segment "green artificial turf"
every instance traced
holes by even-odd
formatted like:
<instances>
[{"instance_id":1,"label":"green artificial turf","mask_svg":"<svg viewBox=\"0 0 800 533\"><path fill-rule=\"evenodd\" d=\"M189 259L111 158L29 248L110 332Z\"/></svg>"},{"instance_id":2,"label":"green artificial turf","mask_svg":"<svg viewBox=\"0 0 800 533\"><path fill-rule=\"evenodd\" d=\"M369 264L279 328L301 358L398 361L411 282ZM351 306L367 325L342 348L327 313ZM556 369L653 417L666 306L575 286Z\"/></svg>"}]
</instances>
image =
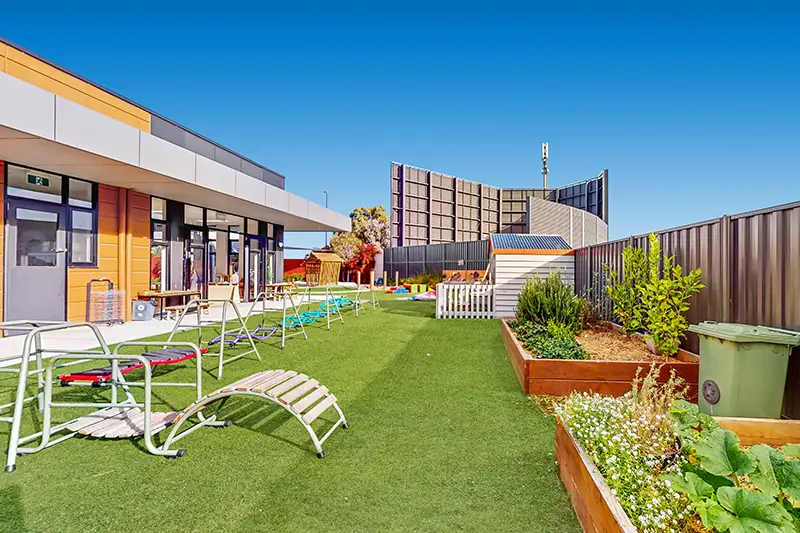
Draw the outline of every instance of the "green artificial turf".
<instances>
[{"instance_id":1,"label":"green artificial turf","mask_svg":"<svg viewBox=\"0 0 800 533\"><path fill-rule=\"evenodd\" d=\"M324 445L326 459L317 460L307 434L292 416L262 400L234 398L222 410L235 424L227 429L202 428L177 444L189 451L183 459L171 460L146 454L140 440L102 441L76 437L39 453L19 458L16 473L0 473L0 531L179 531L374 532L379 531L576 532L581 531L554 466L553 421L537 411L522 393L502 345L498 321L434 320L432 303L400 301L383 295L381 310L356 317L349 311L330 333L320 326L309 327L309 341L291 340L283 351L271 346L262 348L262 362L249 358L230 363L221 383L210 377L217 359L205 358L204 392L264 369L293 369L309 374L335 393L350 424L350 430L337 430ZM192 390L167 388L157 390L159 409L180 409L192 400ZM192 378L192 365L158 371L162 381ZM58 388L58 398L79 398L98 394L90 388ZM0 374L0 402L10 395L15 380ZM0 423L0 438L5 448L9 425ZM31 407L26 413L28 429L37 412Z\"/></svg>"}]
</instances>

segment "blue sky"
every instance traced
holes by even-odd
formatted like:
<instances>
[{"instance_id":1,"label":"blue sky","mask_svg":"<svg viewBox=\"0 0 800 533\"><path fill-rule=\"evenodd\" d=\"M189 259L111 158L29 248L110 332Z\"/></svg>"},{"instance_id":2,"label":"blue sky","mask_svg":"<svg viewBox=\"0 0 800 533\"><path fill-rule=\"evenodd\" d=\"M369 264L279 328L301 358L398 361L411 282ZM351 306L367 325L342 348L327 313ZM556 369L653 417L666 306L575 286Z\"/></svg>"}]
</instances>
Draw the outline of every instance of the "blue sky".
<instances>
[{"instance_id":1,"label":"blue sky","mask_svg":"<svg viewBox=\"0 0 800 533\"><path fill-rule=\"evenodd\" d=\"M354 4L281 6L202 2L167 8L155 3L88 5L39 2L35 7L3 7L1 35L195 130L287 176L287 189L322 204L324 189L330 192L330 207L345 214L359 205L388 204L389 162L394 160L502 187L538 186L541 182L540 142L550 143L550 184L560 185L594 176L607 167L610 174L610 235L616 238L800 199L800 14L789 4L686 3L667 2L663 5L592 3L403 3L401 8ZM289 235L288 246L322 245L322 235Z\"/></svg>"}]
</instances>

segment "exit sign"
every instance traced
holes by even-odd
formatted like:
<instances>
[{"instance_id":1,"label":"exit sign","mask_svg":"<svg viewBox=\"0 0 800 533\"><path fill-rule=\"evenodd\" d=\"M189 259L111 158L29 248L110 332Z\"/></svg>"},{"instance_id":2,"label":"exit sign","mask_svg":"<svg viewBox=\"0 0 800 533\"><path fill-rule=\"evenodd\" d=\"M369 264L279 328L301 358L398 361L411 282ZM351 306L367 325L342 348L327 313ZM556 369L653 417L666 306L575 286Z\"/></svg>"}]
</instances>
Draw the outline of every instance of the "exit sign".
<instances>
[{"instance_id":1,"label":"exit sign","mask_svg":"<svg viewBox=\"0 0 800 533\"><path fill-rule=\"evenodd\" d=\"M49 178L45 177L38 176L31 174L27 174L27 183L39 186L48 187L49 185Z\"/></svg>"}]
</instances>

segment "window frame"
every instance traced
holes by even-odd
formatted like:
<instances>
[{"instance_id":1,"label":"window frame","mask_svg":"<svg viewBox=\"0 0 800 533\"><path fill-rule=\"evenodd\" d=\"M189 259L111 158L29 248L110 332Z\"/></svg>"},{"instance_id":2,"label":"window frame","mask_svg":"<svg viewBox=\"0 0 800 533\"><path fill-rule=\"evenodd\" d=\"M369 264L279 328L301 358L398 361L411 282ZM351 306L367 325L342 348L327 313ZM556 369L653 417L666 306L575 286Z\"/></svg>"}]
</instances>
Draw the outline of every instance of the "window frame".
<instances>
[{"instance_id":1,"label":"window frame","mask_svg":"<svg viewBox=\"0 0 800 533\"><path fill-rule=\"evenodd\" d=\"M65 207L67 212L68 259L67 264L69 268L97 268L99 260L99 223L98 200L99 187L97 183L86 180L66 176L62 176L62 203ZM73 241L74 231L73 216L75 212L89 213L92 218L92 226L91 230L92 242L90 253L91 257L91 261L73 261ZM90 183L92 187L92 207L82 207L70 205L69 200L69 182L73 180Z\"/></svg>"}]
</instances>

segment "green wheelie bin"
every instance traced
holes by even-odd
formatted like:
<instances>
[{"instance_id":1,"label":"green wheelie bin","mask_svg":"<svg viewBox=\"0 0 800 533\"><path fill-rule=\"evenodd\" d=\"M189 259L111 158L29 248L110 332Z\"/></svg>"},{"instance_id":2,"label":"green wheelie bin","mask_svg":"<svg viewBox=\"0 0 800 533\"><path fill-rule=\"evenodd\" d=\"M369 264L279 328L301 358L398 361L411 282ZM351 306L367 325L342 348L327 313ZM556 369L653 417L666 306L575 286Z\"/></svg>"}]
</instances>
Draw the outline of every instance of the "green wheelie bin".
<instances>
[{"instance_id":1,"label":"green wheelie bin","mask_svg":"<svg viewBox=\"0 0 800 533\"><path fill-rule=\"evenodd\" d=\"M789 357L793 348L800 345L800 333L768 327L706 321L688 328L700 338L699 388L698 403L701 412L716 416L759 418L780 418Z\"/></svg>"}]
</instances>

